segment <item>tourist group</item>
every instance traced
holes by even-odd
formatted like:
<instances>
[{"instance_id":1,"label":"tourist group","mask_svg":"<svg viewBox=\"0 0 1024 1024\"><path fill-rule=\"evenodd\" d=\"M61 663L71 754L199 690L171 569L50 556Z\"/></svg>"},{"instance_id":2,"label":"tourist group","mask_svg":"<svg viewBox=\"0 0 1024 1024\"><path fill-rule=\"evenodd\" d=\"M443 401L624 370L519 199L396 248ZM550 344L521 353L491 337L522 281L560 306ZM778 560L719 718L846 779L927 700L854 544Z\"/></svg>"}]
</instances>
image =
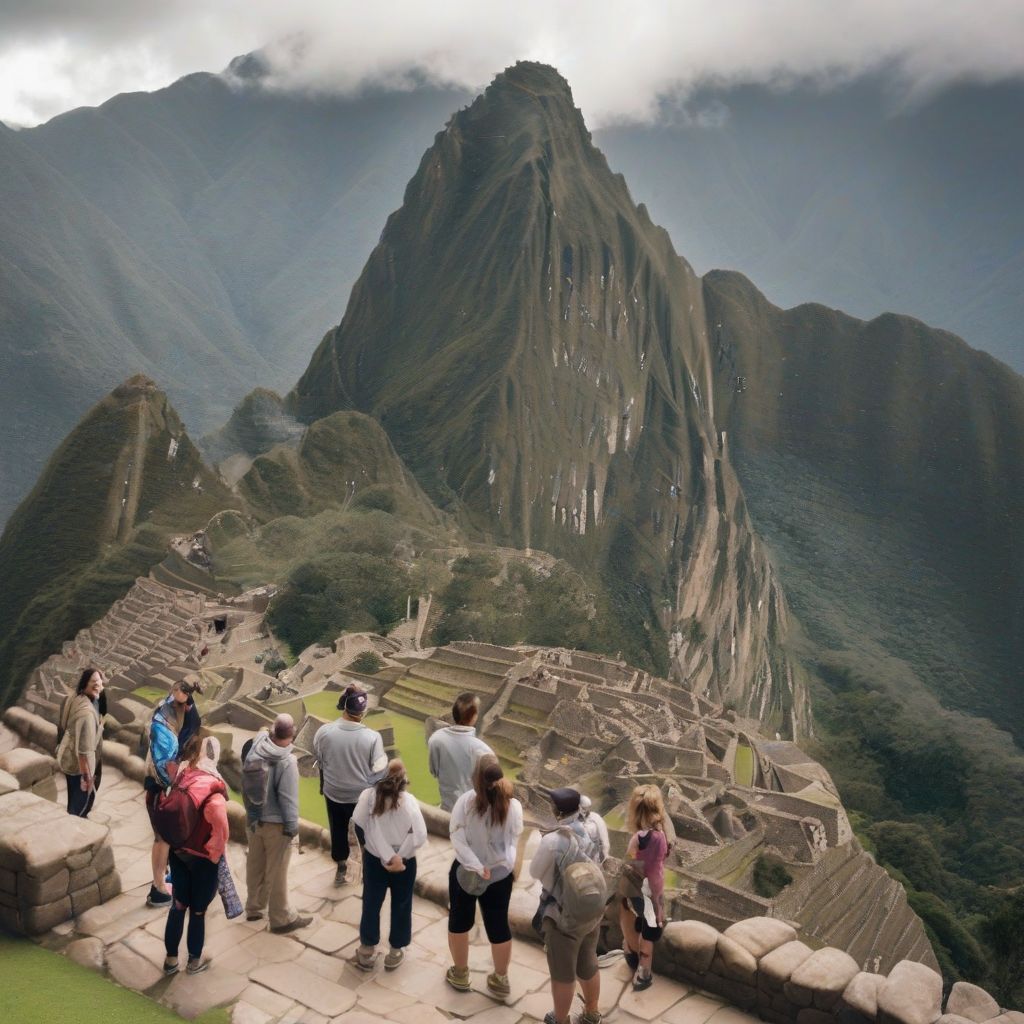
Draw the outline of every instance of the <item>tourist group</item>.
<instances>
[{"instance_id":1,"label":"tourist group","mask_svg":"<svg viewBox=\"0 0 1024 1024\"><path fill-rule=\"evenodd\" d=\"M167 907L164 972L177 973L181 940L185 938L188 974L206 971L211 961L203 955L206 910L219 891L229 916L244 914L249 922L267 918L270 930L281 935L309 926L314 918L298 914L289 900L288 865L299 826L299 768L293 749L295 721L285 713L242 747L241 787L249 831L246 864L247 899L243 910L226 863L228 788L219 771L220 742L203 731L195 696L201 685L181 680L155 709L149 728L145 796L154 830L149 906ZM652 952L664 925L664 868L672 835L659 788L645 784L634 789L627 811L631 836L621 868L609 878L609 830L586 796L569 787L547 790L552 817L531 860L530 871L543 887L533 926L543 941L550 973L553 1008L544 1024L566 1023L578 983L584 1002L582 1024L601 1021L598 946L603 924L617 920L636 991L652 985ZM377 967L384 897L391 896L386 970L399 969L412 938L412 912L417 850L427 842L427 828L401 759L388 760L380 734L363 723L369 695L351 685L338 698L339 719L319 728L313 742L329 824L336 887L348 884L352 826L362 866L362 910L354 966L367 972ZM493 751L475 734L480 700L466 692L452 705L452 724L434 731L428 742L430 772L437 778L443 810L450 812L450 835L454 856L449 876L448 944L452 959L445 978L455 990L470 991L469 942L478 907L494 963L485 988L498 1000L509 996L512 943L509 910L524 823L523 808ZM88 816L100 783L104 676L88 668L61 709L57 756L67 781L68 812Z\"/></svg>"}]
</instances>

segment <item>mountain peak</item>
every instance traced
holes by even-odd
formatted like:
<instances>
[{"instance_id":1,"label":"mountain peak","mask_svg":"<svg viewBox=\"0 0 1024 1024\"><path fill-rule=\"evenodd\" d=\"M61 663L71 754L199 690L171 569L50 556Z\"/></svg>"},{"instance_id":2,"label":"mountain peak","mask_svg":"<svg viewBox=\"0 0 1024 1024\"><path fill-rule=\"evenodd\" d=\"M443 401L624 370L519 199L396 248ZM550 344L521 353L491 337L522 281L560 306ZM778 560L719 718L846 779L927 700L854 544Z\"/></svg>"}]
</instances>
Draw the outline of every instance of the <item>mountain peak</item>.
<instances>
[{"instance_id":1,"label":"mountain peak","mask_svg":"<svg viewBox=\"0 0 1024 1024\"><path fill-rule=\"evenodd\" d=\"M143 373L137 373L128 378L114 389L112 393L113 397L119 399L132 399L159 394L161 390L155 381Z\"/></svg>"}]
</instances>

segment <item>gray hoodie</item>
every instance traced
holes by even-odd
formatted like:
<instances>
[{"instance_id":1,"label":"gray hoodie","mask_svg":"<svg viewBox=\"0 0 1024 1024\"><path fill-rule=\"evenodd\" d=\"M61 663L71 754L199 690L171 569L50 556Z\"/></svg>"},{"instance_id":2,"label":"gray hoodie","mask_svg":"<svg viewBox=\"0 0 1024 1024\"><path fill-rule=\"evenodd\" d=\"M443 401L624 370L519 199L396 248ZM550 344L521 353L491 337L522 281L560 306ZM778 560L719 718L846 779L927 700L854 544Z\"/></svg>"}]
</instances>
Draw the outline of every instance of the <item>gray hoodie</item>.
<instances>
[{"instance_id":1,"label":"gray hoodie","mask_svg":"<svg viewBox=\"0 0 1024 1024\"><path fill-rule=\"evenodd\" d=\"M255 738L247 760L260 756L267 761L270 772L265 806L259 820L264 822L281 823L286 834L294 835L298 833L299 803L299 779L298 766L291 744L284 747L275 744L268 733L260 733Z\"/></svg>"}]
</instances>

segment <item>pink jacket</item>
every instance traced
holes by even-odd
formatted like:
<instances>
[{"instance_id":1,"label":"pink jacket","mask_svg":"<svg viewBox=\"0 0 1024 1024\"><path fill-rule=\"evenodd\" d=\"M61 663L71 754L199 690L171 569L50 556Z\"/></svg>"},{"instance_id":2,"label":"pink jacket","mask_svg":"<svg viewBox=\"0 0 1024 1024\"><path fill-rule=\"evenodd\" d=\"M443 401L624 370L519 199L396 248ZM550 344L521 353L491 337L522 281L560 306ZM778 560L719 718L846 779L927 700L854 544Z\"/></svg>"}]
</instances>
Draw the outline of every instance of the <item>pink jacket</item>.
<instances>
[{"instance_id":1,"label":"pink jacket","mask_svg":"<svg viewBox=\"0 0 1024 1024\"><path fill-rule=\"evenodd\" d=\"M229 834L229 828L226 810L226 785L220 776L201 769L186 766L179 772L179 779L188 786L190 795L199 804L206 800L203 810L203 821L181 851L203 857L215 863L223 856Z\"/></svg>"}]
</instances>

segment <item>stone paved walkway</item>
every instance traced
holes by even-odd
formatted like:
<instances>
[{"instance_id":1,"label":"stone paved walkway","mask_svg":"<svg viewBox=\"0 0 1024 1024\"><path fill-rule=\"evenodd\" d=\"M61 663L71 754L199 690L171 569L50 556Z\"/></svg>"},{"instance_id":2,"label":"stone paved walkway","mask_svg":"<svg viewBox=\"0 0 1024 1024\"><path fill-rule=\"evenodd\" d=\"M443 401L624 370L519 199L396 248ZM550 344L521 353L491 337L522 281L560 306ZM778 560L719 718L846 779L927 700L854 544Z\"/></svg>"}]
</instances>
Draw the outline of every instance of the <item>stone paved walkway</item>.
<instances>
[{"instance_id":1,"label":"stone paved walkway","mask_svg":"<svg viewBox=\"0 0 1024 1024\"><path fill-rule=\"evenodd\" d=\"M418 896L414 902L413 941L401 968L386 973L381 964L369 975L351 964L358 942L359 884L333 888L334 863L319 849L293 854L289 878L294 901L299 911L316 915L312 925L290 936L269 933L264 922L227 921L217 898L208 913L206 951L213 959L209 971L191 978L183 972L169 979L162 974L164 911L144 906L149 881L151 833L139 786L108 766L94 819L110 825L124 892L113 900L57 927L42 942L83 964L107 971L119 984L143 992L188 1018L217 1005L232 1005L232 1024L326 1024L442 1024L453 1019L482 1024L531 1024L551 1009L545 958L541 947L518 939L513 942L510 997L502 1004L485 994L484 980L490 967L488 946L479 926L471 938L472 992L454 992L443 979L448 960L446 914L440 905ZM633 994L626 965L621 961L602 970L602 1009L609 1024L662 1021L668 1024L751 1024L756 1018L661 976L647 992ZM451 857L449 844L434 837L419 859L420 869L443 883ZM227 854L240 892L244 898L245 846L231 843ZM386 936L387 904L383 916Z\"/></svg>"}]
</instances>

